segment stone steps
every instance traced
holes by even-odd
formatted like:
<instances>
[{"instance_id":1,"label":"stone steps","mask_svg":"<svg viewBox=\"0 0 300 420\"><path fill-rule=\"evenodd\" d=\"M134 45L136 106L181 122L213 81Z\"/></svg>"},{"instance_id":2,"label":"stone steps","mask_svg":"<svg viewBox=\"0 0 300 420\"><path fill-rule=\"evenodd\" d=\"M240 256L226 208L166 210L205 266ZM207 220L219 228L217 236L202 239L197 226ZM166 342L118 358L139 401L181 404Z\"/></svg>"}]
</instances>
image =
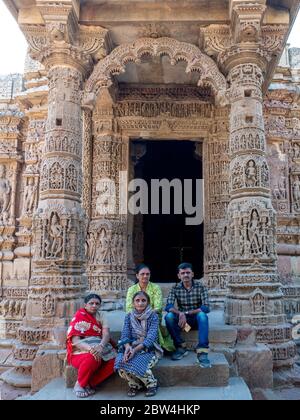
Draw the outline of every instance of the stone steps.
<instances>
[{"instance_id":1,"label":"stone steps","mask_svg":"<svg viewBox=\"0 0 300 420\"><path fill-rule=\"evenodd\" d=\"M153 372L161 387L186 386L209 387L220 387L228 385L229 375L229 366L227 361L223 354L219 353L210 353L209 357L211 361L212 367L204 369L199 366L194 352L189 352L187 356L178 361L172 361L170 357L165 357L159 361L158 365L153 368ZM65 371L66 387L73 387L77 378L77 371L71 366L66 366ZM122 388L126 382L117 375L114 375L111 379L114 383L115 388Z\"/></svg>"},{"instance_id":2,"label":"stone steps","mask_svg":"<svg viewBox=\"0 0 300 420\"><path fill-rule=\"evenodd\" d=\"M126 394L127 388L125 380L122 388L116 388L114 378L110 378L98 387L96 394L84 400L105 401L106 405L110 404L115 407L123 404L119 401L126 400L130 401L141 400L151 401L160 400L182 401L189 400L195 401L212 400L252 400L251 394L243 379L237 377L229 378L228 385L217 387L201 387L183 386L163 387L159 388L155 397L146 398L143 393L138 394L135 398L129 398ZM21 400L77 400L72 388L66 388L64 380L61 378L53 380L34 395L18 398ZM111 403L111 401L116 401L116 403ZM100 405L103 407L104 403Z\"/></svg>"}]
</instances>

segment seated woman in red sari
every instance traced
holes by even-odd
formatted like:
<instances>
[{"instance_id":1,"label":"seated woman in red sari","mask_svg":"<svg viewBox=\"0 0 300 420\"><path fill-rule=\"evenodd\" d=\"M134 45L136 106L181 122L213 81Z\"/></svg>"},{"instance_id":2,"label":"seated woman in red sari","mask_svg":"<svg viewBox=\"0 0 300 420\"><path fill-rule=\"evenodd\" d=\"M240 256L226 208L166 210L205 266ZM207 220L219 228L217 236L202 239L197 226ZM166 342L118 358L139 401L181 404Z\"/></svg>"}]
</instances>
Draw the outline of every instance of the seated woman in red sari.
<instances>
[{"instance_id":1,"label":"seated woman in red sari","mask_svg":"<svg viewBox=\"0 0 300 420\"><path fill-rule=\"evenodd\" d=\"M95 393L94 387L102 382L114 372L114 363L116 352L110 343L110 334L106 318L104 312L99 311L101 299L97 294L89 294L84 300L84 308L79 309L72 320L67 335L67 359L69 364L78 369L78 379L74 387L74 391L77 397L84 398Z\"/></svg>"}]
</instances>

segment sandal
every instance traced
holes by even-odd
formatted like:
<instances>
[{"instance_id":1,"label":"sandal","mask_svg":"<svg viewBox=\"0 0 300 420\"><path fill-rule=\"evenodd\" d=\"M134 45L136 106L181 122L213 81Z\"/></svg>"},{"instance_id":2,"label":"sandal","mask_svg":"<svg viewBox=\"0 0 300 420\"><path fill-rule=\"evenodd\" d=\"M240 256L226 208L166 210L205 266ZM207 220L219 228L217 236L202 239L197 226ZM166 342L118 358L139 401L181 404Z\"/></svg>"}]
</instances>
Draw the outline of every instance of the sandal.
<instances>
[{"instance_id":1,"label":"sandal","mask_svg":"<svg viewBox=\"0 0 300 420\"><path fill-rule=\"evenodd\" d=\"M150 387L149 389L148 387L145 393L146 398L147 397L151 397L156 395L157 391L157 387Z\"/></svg>"},{"instance_id":2,"label":"sandal","mask_svg":"<svg viewBox=\"0 0 300 420\"><path fill-rule=\"evenodd\" d=\"M88 389L86 388L81 387L77 381L76 383L73 390L77 398L86 398L90 396Z\"/></svg>"},{"instance_id":3,"label":"sandal","mask_svg":"<svg viewBox=\"0 0 300 420\"><path fill-rule=\"evenodd\" d=\"M89 397L90 394L85 390L74 390L75 394L77 398L85 398Z\"/></svg>"},{"instance_id":4,"label":"sandal","mask_svg":"<svg viewBox=\"0 0 300 420\"><path fill-rule=\"evenodd\" d=\"M94 395L96 392L96 390L89 386L88 385L85 389L86 392L90 395Z\"/></svg>"},{"instance_id":5,"label":"sandal","mask_svg":"<svg viewBox=\"0 0 300 420\"><path fill-rule=\"evenodd\" d=\"M137 389L139 388L131 387L130 387L127 393L127 396L132 397L136 396L139 390Z\"/></svg>"}]
</instances>

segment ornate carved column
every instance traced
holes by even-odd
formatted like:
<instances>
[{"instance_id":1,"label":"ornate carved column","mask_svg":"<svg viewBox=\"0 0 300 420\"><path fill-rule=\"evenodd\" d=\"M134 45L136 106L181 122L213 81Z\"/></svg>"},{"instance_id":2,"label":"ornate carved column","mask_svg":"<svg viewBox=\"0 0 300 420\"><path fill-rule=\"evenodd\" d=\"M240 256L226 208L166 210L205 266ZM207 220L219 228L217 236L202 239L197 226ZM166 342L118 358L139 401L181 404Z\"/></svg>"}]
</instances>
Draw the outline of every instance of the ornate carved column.
<instances>
[{"instance_id":1,"label":"ornate carved column","mask_svg":"<svg viewBox=\"0 0 300 420\"><path fill-rule=\"evenodd\" d=\"M18 327L24 313L24 307L15 292L15 287L18 280L14 265L14 251L16 244L16 220L18 204L18 192L17 188L21 166L23 161L22 152L22 143L23 137L22 133L25 124L24 119L24 114L20 109L15 100L16 95L21 91L23 84L23 80L21 76L14 75L3 78L0 78L0 340L4 339L8 343L10 339L14 338Z\"/></svg>"},{"instance_id":2,"label":"ornate carved column","mask_svg":"<svg viewBox=\"0 0 300 420\"><path fill-rule=\"evenodd\" d=\"M228 228L226 222L227 209L230 197L229 194L229 124L228 119L229 107L219 108L216 107L213 114L208 143L204 142L206 160L207 159L205 178L206 200L204 201L209 203L206 210L205 237L205 282L209 288L211 301L222 306L227 292L227 287L229 271L228 260L228 253L229 243Z\"/></svg>"},{"instance_id":3,"label":"ornate carved column","mask_svg":"<svg viewBox=\"0 0 300 420\"><path fill-rule=\"evenodd\" d=\"M216 55L220 65L228 76L230 109L230 200L227 213L229 234L229 262L232 273L228 285L229 291L225 307L225 318L227 323L242 326L252 326L255 331L257 343L267 343L272 352L274 364L278 366L292 364L295 350L291 337L291 330L284 315L282 294L276 266L276 214L272 205L271 197L269 168L267 162L265 133L262 103L264 82L269 63L280 50L284 32L283 27L276 25L263 26L262 22L266 8L264 0L258 0L252 3L239 0L230 0L231 28L225 26L221 28L208 27L204 33L207 50Z\"/></svg>"},{"instance_id":4,"label":"ornate carved column","mask_svg":"<svg viewBox=\"0 0 300 420\"><path fill-rule=\"evenodd\" d=\"M23 144L24 156L24 163L21 176L23 178L19 184L18 194L19 210L17 237L17 246L14 251L15 256L14 263L14 267L16 286L13 292L23 298L21 303L24 308L20 321L25 317L26 303L24 297L28 296L29 281L31 276L33 243L32 223L33 219L33 215L38 205L39 193L40 169L45 140L45 125L47 117L47 112L48 80L46 76L46 71L41 64L33 60L27 55L25 66L24 79L25 90L17 96L17 100L25 114L27 122L27 129Z\"/></svg>"},{"instance_id":5,"label":"ornate carved column","mask_svg":"<svg viewBox=\"0 0 300 420\"><path fill-rule=\"evenodd\" d=\"M263 82L263 73L256 63L235 65L229 73L231 110L230 115L230 151L231 155L230 172L230 183L231 199L228 210L228 214L230 222L230 249L229 260L234 272L231 279L230 288L235 296L229 296L227 307L227 323L242 324L262 325L271 323L279 324L285 321L282 311L280 285L277 281L276 262L276 223L275 212L271 203L269 171L266 159L266 146L262 108L262 99L261 86ZM242 300L242 295L247 296L247 300ZM261 305L255 305L259 300Z\"/></svg>"},{"instance_id":6,"label":"ornate carved column","mask_svg":"<svg viewBox=\"0 0 300 420\"><path fill-rule=\"evenodd\" d=\"M33 264L25 319L18 332L18 342L14 349L15 365L14 371L5 372L3 379L10 383L23 386L31 386L35 391L49 380L49 369L46 358L43 364L38 363L39 350L56 349L60 348L56 339L59 328L65 328L80 305L83 294L88 286L84 268L85 256L84 246L86 218L81 204L82 186L82 127L81 104L83 81L92 69L94 56L104 43L101 31L96 32L91 28L86 29L78 25L79 10L75 1L70 0L58 5L56 2L38 3L41 14L45 22L45 26L23 26L31 47L31 55L45 66L48 72L49 87L48 104L48 114L45 131L45 145L41 168L39 204L33 218L33 241L34 247ZM59 366L59 360L51 361L55 366Z\"/></svg>"},{"instance_id":7,"label":"ornate carved column","mask_svg":"<svg viewBox=\"0 0 300 420\"><path fill-rule=\"evenodd\" d=\"M117 130L114 113L114 101L108 89L101 88L99 94L93 114L93 162L92 185L92 200L91 221L89 226L87 242L88 248L88 274L90 289L97 291L104 297L104 304L106 309L118 309L118 299L122 298L127 288L127 214L121 214L121 171L127 174L128 158L128 139L123 139ZM127 189L127 182L123 185Z\"/></svg>"},{"instance_id":8,"label":"ornate carved column","mask_svg":"<svg viewBox=\"0 0 300 420\"><path fill-rule=\"evenodd\" d=\"M256 43L262 37L261 24L265 8L264 2L258 2L254 5L244 5L240 2L232 1L232 15L234 28L233 41L240 46L241 52L226 57L225 61L228 72L230 110L230 183L231 199L228 209L230 243L229 262L232 268L232 275L229 285L229 294L226 304L226 322L239 325L252 325L256 333L256 342L267 343L272 351L274 364L279 366L292 363L295 352L294 345L291 341L291 331L284 314L282 297L276 263L277 258L276 247L276 217L271 198L269 169L267 161L262 101L263 97L262 90L266 65L266 60L263 53L263 47ZM246 40L262 50L257 53L250 48L243 51L241 44Z\"/></svg>"}]
</instances>

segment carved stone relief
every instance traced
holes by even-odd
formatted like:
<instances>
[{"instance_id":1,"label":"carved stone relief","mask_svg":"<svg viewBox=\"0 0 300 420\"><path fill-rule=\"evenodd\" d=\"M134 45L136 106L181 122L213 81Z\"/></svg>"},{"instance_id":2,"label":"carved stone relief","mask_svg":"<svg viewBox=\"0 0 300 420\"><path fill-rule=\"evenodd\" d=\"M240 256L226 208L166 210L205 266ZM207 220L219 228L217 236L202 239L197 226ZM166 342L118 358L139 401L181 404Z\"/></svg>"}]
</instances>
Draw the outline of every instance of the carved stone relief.
<instances>
[{"instance_id":1,"label":"carved stone relief","mask_svg":"<svg viewBox=\"0 0 300 420\"><path fill-rule=\"evenodd\" d=\"M9 219L10 214L11 198L11 191L12 193L11 184L6 173L6 168L5 166L1 164L0 167L0 208L1 206L0 212L0 216L1 224L7 224Z\"/></svg>"},{"instance_id":2,"label":"carved stone relief","mask_svg":"<svg viewBox=\"0 0 300 420\"><path fill-rule=\"evenodd\" d=\"M294 175L291 180L292 186L291 184L292 193L293 211L296 213L300 213L300 175Z\"/></svg>"}]
</instances>

